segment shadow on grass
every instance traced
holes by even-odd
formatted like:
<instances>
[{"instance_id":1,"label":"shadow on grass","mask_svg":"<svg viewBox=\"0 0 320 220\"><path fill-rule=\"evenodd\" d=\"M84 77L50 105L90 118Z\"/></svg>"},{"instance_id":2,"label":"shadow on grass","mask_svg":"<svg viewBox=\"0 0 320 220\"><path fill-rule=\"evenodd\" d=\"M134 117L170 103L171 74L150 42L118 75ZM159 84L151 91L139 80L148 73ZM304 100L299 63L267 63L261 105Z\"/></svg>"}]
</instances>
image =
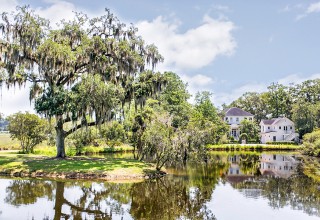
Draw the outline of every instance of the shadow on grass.
<instances>
[{"instance_id":1,"label":"shadow on grass","mask_svg":"<svg viewBox=\"0 0 320 220\"><path fill-rule=\"evenodd\" d=\"M48 158L44 159L43 158L39 159L30 159L23 162L24 166L31 171L41 170L45 171L58 172L68 172L79 171L77 172L86 171L113 171L117 169L128 169L133 168L142 170L151 167L151 165L132 159L111 159L91 158L93 159L85 158L68 158L64 159Z\"/></svg>"}]
</instances>

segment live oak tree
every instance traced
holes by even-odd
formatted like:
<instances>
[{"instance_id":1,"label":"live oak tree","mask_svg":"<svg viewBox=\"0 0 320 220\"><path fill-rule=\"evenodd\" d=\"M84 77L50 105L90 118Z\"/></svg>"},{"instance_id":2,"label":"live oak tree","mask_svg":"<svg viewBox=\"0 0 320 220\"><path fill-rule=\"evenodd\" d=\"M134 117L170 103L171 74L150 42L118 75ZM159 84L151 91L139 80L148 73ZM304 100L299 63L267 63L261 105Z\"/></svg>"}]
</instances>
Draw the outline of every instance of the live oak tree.
<instances>
[{"instance_id":1,"label":"live oak tree","mask_svg":"<svg viewBox=\"0 0 320 220\"><path fill-rule=\"evenodd\" d=\"M14 14L3 13L0 23L0 85L4 83L8 86L17 85L21 86L27 82L31 82L30 95L30 100L35 100L35 107L37 112L43 114L49 118L55 118L57 157L66 157L64 141L68 135L85 126L98 126L107 121L120 111L125 103L135 99L137 104L141 104L150 93L160 88L161 74L156 75L150 83L151 87L148 91L138 90L144 87L137 85L137 78L148 66L152 68L163 59L154 45L146 45L141 37L137 35L137 29L132 26L127 27L122 23L107 9L105 15L99 17L91 18L82 13L76 13L72 21L61 21L57 29L50 28L49 21L38 16L28 6L18 7ZM73 122L73 127L67 131L64 125L69 122ZM152 71L147 71L149 75L153 75Z\"/></svg>"}]
</instances>

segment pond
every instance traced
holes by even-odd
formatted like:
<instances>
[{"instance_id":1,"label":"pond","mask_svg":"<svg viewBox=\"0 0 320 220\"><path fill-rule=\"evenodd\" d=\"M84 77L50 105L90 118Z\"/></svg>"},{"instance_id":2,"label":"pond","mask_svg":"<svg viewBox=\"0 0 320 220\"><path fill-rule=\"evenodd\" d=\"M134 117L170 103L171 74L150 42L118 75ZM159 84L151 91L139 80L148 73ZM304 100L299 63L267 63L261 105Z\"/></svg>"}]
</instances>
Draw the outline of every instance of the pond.
<instances>
[{"instance_id":1,"label":"pond","mask_svg":"<svg viewBox=\"0 0 320 220\"><path fill-rule=\"evenodd\" d=\"M216 219L220 220L245 219L282 219L299 220L320 219L320 184L302 174L300 164L299 155L284 153L247 153L243 154L220 152L210 154L210 158L206 164L191 162L185 166L167 169L169 175L161 179L138 182L120 182L116 183L87 181L59 181L32 179L18 179L0 178L0 219L8 220L25 219L150 219Z\"/></svg>"}]
</instances>

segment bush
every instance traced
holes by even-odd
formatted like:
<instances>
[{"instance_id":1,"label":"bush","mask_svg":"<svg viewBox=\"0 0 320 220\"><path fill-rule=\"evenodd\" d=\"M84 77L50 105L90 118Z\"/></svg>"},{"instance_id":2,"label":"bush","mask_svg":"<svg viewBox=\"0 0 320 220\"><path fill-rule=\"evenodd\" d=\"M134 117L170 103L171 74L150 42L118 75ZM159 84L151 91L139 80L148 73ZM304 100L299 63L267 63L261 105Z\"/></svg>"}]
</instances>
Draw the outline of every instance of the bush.
<instances>
[{"instance_id":1,"label":"bush","mask_svg":"<svg viewBox=\"0 0 320 220\"><path fill-rule=\"evenodd\" d=\"M103 127L101 129L101 134L103 138L105 138L108 144L109 145L113 146L118 145L124 142L126 137L125 135L126 133L122 124L121 124L117 121L112 121L108 123Z\"/></svg>"},{"instance_id":2,"label":"bush","mask_svg":"<svg viewBox=\"0 0 320 220\"><path fill-rule=\"evenodd\" d=\"M303 137L303 154L319 157L320 155L320 129L317 130L311 133L305 134Z\"/></svg>"},{"instance_id":3,"label":"bush","mask_svg":"<svg viewBox=\"0 0 320 220\"><path fill-rule=\"evenodd\" d=\"M9 122L8 129L10 133L12 139L16 139L20 141L20 145L23 153L32 153L35 146L40 143L47 138L47 129L48 125L47 121L38 117L37 115L28 113L29 112L23 113L19 112L12 115L7 118Z\"/></svg>"},{"instance_id":4,"label":"bush","mask_svg":"<svg viewBox=\"0 0 320 220\"><path fill-rule=\"evenodd\" d=\"M91 144L95 144L97 139L99 138L99 134L98 130L94 127L87 127L89 128L84 128L77 131L71 135L70 135L69 139L70 139L72 143L70 144L75 146L76 155L80 155L82 153L83 149L83 147ZM70 148L72 148L71 145Z\"/></svg>"}]
</instances>

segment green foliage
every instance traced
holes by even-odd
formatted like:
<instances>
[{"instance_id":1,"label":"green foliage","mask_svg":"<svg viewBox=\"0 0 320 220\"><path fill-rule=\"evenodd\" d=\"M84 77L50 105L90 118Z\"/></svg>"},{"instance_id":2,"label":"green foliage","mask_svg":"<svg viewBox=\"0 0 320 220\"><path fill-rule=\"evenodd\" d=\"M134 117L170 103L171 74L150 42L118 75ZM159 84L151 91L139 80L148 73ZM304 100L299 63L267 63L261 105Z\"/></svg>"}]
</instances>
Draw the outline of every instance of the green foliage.
<instances>
[{"instance_id":1,"label":"green foliage","mask_svg":"<svg viewBox=\"0 0 320 220\"><path fill-rule=\"evenodd\" d=\"M87 127L89 128L85 128L78 130L71 135L70 134L69 138L71 141L71 145L73 145L75 147L76 151L76 155L79 155L83 153L83 148L88 145L93 144L95 144L97 139L99 138L99 131L94 127Z\"/></svg>"},{"instance_id":2,"label":"green foliage","mask_svg":"<svg viewBox=\"0 0 320 220\"><path fill-rule=\"evenodd\" d=\"M320 131L319 129L304 135L303 138L303 153L307 155L313 156L320 157Z\"/></svg>"},{"instance_id":3,"label":"green foliage","mask_svg":"<svg viewBox=\"0 0 320 220\"><path fill-rule=\"evenodd\" d=\"M266 118L270 111L269 108L267 98L267 93L260 93L260 94L256 92L246 92L248 93L244 93L241 97L234 101L228 106L231 107L237 107L242 109L245 111L249 112L254 115L255 120L259 123L261 120Z\"/></svg>"},{"instance_id":4,"label":"green foliage","mask_svg":"<svg viewBox=\"0 0 320 220\"><path fill-rule=\"evenodd\" d=\"M242 120L240 124L241 124L240 130L243 135L245 133L247 137L246 136L246 141L250 141L255 140L253 141L259 140L259 128L255 121L245 120L247 119L243 120ZM240 139L241 141L241 138Z\"/></svg>"},{"instance_id":5,"label":"green foliage","mask_svg":"<svg viewBox=\"0 0 320 220\"><path fill-rule=\"evenodd\" d=\"M145 146L144 150L144 154L148 157L149 156L155 158L156 164L156 169L159 170L163 167L166 162L173 158L173 156L175 152L173 148L174 146L172 143L172 139L171 139L173 131L171 127L166 124L165 122L161 121L161 119L157 118L152 121L148 126L142 137L142 139L144 142Z\"/></svg>"},{"instance_id":6,"label":"green foliage","mask_svg":"<svg viewBox=\"0 0 320 220\"><path fill-rule=\"evenodd\" d=\"M293 102L292 101L291 92L290 94L289 88L281 84L276 83L272 83L268 88L267 99L268 104L272 117L276 118L280 116L285 116L289 118L291 118L291 106Z\"/></svg>"},{"instance_id":7,"label":"green foliage","mask_svg":"<svg viewBox=\"0 0 320 220\"><path fill-rule=\"evenodd\" d=\"M100 17L90 18L82 13L75 13L73 20L69 21L61 21L58 29L53 29L49 26L49 22L35 14L28 6L18 7L14 15L3 13L0 22L1 31L0 36L0 57L4 57L0 61L1 73L0 82L10 86L16 84L21 85L29 81L33 84L30 90L30 99L34 99L37 112L56 119L57 157L65 157L64 140L70 134L83 127L99 125L109 120L124 107L124 103L134 101L142 105L148 96L153 96L160 91L164 80L161 74L145 69L147 64L154 68L156 64L163 61L163 57L158 52L157 48L153 45L146 45L142 38L137 35L137 29L132 26L127 27L115 16L108 10ZM65 131L63 124L74 121L72 129ZM37 72L33 69L37 65Z\"/></svg>"},{"instance_id":8,"label":"green foliage","mask_svg":"<svg viewBox=\"0 0 320 220\"><path fill-rule=\"evenodd\" d=\"M314 129L320 126L320 117L319 119L320 113L320 102L313 104L309 102L303 101L298 101L297 103L293 104L293 110L292 108L293 114L293 120L295 123L300 137L303 137L304 134L312 132Z\"/></svg>"},{"instance_id":9,"label":"green foliage","mask_svg":"<svg viewBox=\"0 0 320 220\"><path fill-rule=\"evenodd\" d=\"M101 128L101 136L104 138L106 138L108 144L112 146L117 145L124 142L126 137L126 132L125 134L124 126L117 121L112 121L110 122L109 122Z\"/></svg>"},{"instance_id":10,"label":"green foliage","mask_svg":"<svg viewBox=\"0 0 320 220\"><path fill-rule=\"evenodd\" d=\"M47 138L46 133L48 127L48 123L44 119L40 119L37 115L28 113L29 112L23 113L19 112L9 116L8 117L9 124L8 129L12 138L20 141L21 149L23 153L32 153L35 146L40 143Z\"/></svg>"}]
</instances>

